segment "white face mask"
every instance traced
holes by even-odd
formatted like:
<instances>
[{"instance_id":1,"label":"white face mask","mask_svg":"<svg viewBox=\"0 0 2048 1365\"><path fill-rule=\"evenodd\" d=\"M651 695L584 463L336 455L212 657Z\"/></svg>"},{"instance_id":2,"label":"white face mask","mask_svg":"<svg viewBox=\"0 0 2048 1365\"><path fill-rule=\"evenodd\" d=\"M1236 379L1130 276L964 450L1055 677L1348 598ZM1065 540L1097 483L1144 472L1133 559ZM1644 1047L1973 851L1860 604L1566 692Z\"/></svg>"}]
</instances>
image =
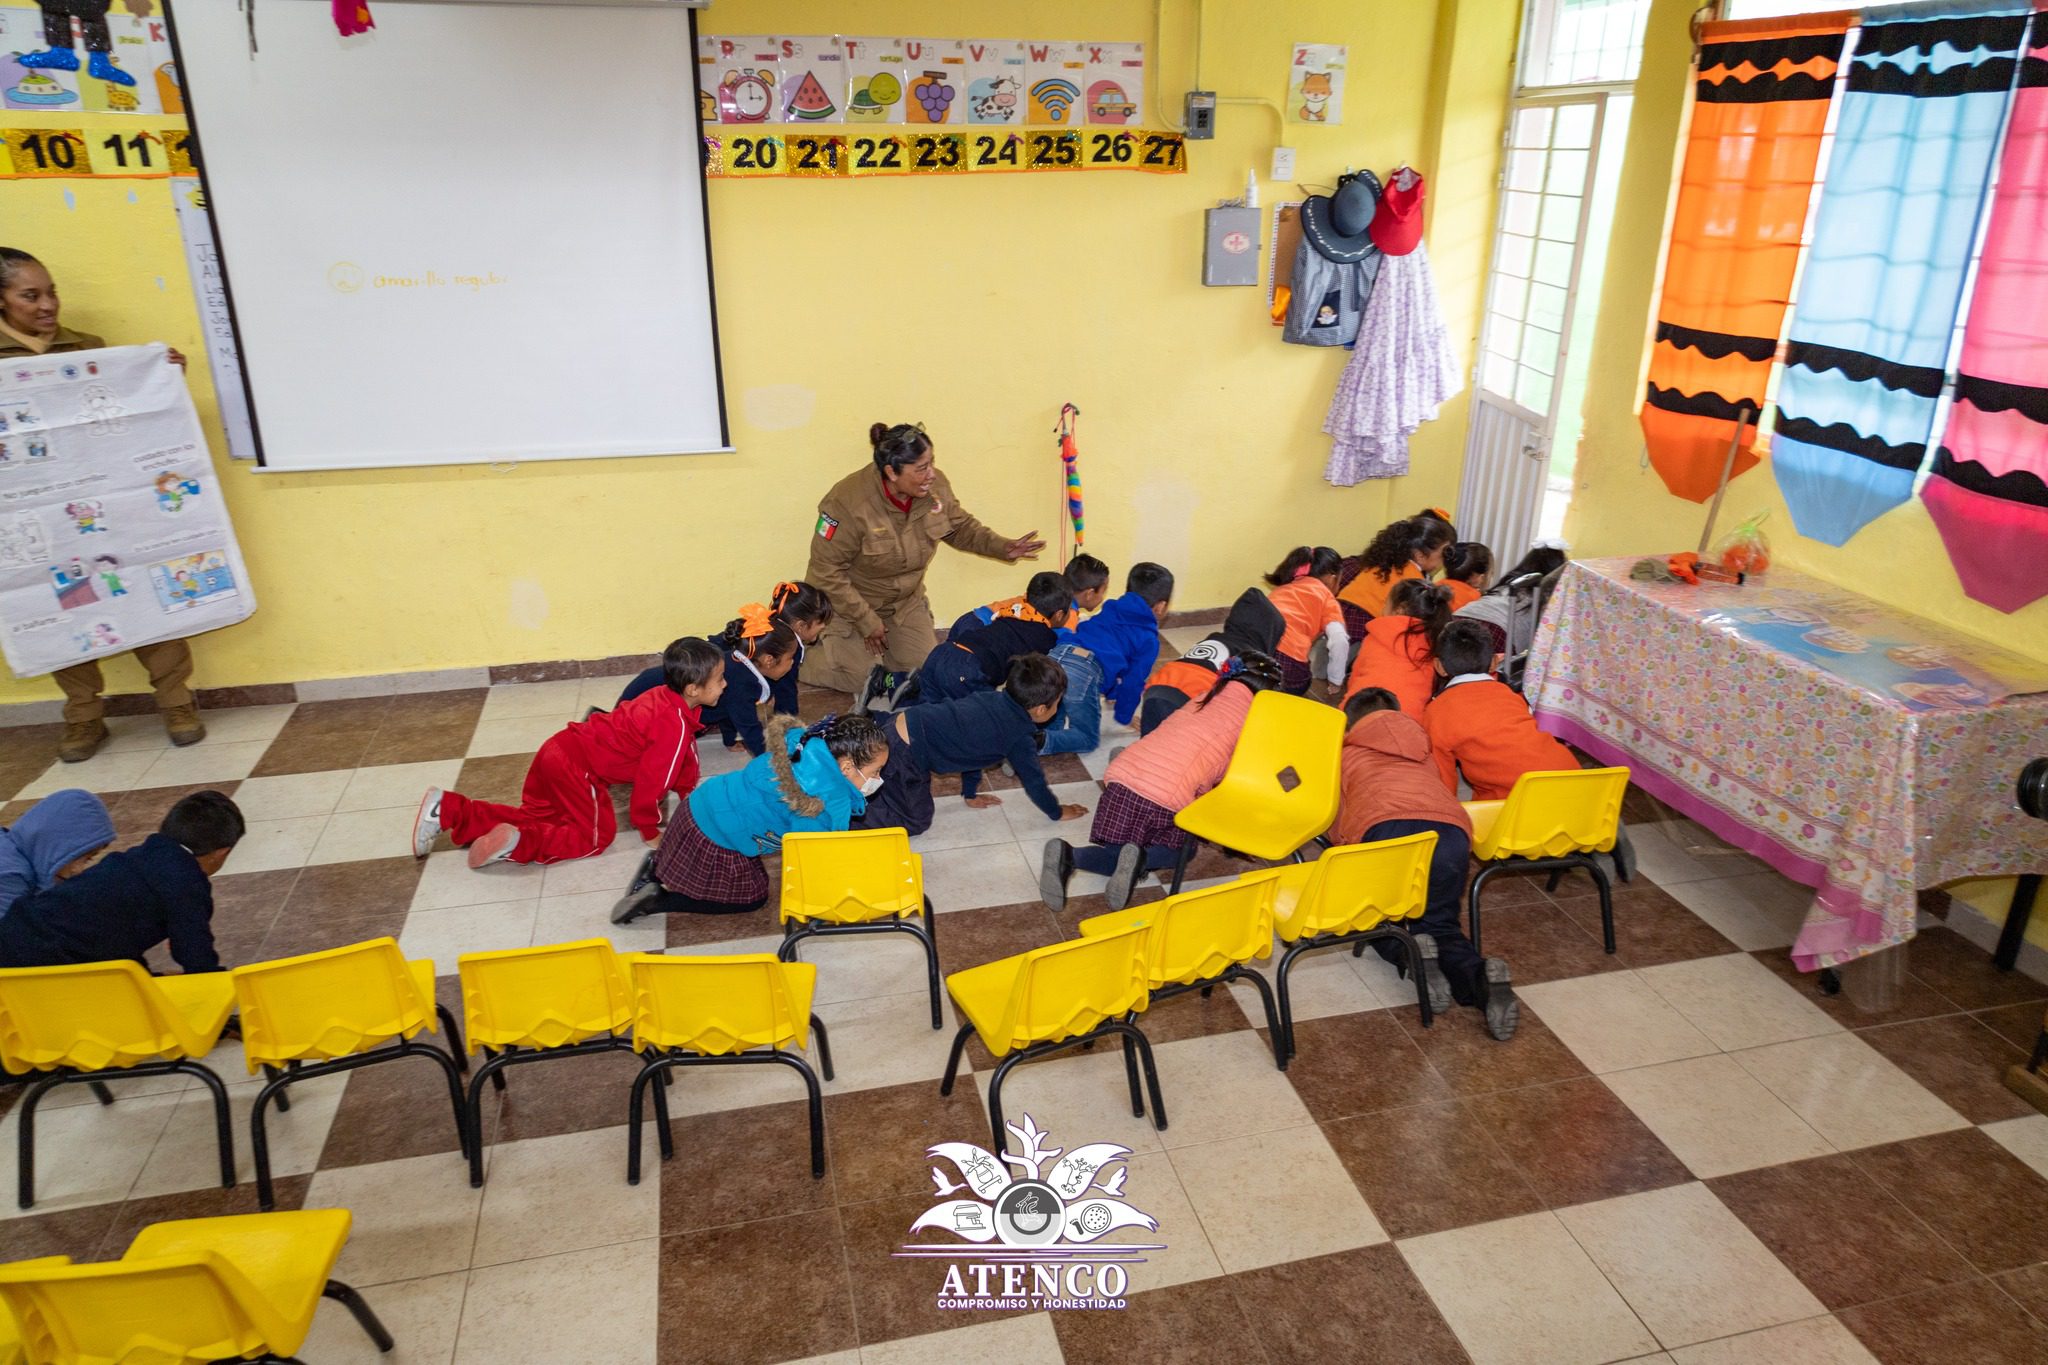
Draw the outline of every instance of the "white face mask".
<instances>
[{"instance_id":1,"label":"white face mask","mask_svg":"<svg viewBox=\"0 0 2048 1365\"><path fill-rule=\"evenodd\" d=\"M883 778L878 775L864 781L860 785L861 794L865 797L872 796L883 786Z\"/></svg>"}]
</instances>

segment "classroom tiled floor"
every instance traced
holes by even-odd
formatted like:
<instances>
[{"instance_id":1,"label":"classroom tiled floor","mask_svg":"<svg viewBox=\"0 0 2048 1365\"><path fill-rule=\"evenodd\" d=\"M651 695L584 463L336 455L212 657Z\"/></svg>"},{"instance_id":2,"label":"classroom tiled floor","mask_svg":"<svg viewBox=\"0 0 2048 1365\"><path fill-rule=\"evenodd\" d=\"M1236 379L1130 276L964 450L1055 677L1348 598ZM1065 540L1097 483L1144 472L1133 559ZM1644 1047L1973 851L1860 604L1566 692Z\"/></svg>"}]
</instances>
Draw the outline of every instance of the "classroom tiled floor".
<instances>
[{"instance_id":1,"label":"classroom tiled floor","mask_svg":"<svg viewBox=\"0 0 2048 1365\"><path fill-rule=\"evenodd\" d=\"M1126 1310L1001 1316L938 1311L934 1267L889 1255L931 1201L930 1143L988 1140L977 1080L937 1095L951 1029L932 1031L915 946L872 938L810 947L839 1077L826 1087L830 1172L810 1178L800 1088L781 1069L686 1070L671 1091L677 1156L636 1189L623 1181L627 1058L580 1059L511 1071L509 1091L488 1097L489 1181L470 1189L438 1077L427 1067L388 1065L302 1086L272 1128L285 1206L349 1206L356 1224L337 1274L361 1288L399 1338L401 1362L1075 1361L1964 1362L2048 1361L2048 1124L1998 1084L2040 1024L2048 987L2000 972L1954 932L1933 924L1910 945L1905 989L1882 1015L1816 993L1785 959L1803 897L1774 873L1644 799L1629 808L1645 876L1618 896L1620 953L1603 955L1590 884L1513 881L1489 893L1486 946L1511 961L1525 1008L1519 1037L1496 1045L1468 1010L1421 1030L1406 989L1374 956L1320 955L1299 972L1299 1057L1275 1072L1250 992L1178 999L1146 1015L1172 1124L1162 1133L1130 1115L1116 1056L1083 1053L1021 1069L1005 1099L1061 1139L1129 1145L1128 1198L1157 1217L1163 1250L1135 1269ZM469 872L456 851L407 856L408 821L425 784L509 799L536 744L620 683L594 679L213 712L205 745L172 751L151 716L115 720L116 739L87 765L53 766L54 727L4 732L0 824L41 791L84 784L108 797L124 844L145 835L171 800L204 784L235 794L251 828L217 883L219 942L233 963L386 935L439 963L448 1004L459 952L608 934L622 949L754 952L776 941L772 913L611 928L606 915L641 855L636 840L582 864ZM38 1206L0 1202L4 1255L114 1256L150 1220L254 1209L252 1188L217 1189L207 1103L176 1079L128 1083L110 1108L60 1090L41 1112ZM947 971L1068 936L1102 901L1084 876L1062 915L1038 904L1034 868L1049 825L1001 778L1002 808L972 812L949 794L921 847ZM326 1304L302 1357L314 1363L378 1360L344 1312ZM1064 800L1094 802L1103 753L1052 765ZM215 1059L243 1113L255 1094L231 1048ZM714 739L700 750L708 772L732 763ZM1228 875L1233 865L1210 854L1197 875ZM7 1113L0 1137L11 1164L17 1120Z\"/></svg>"}]
</instances>

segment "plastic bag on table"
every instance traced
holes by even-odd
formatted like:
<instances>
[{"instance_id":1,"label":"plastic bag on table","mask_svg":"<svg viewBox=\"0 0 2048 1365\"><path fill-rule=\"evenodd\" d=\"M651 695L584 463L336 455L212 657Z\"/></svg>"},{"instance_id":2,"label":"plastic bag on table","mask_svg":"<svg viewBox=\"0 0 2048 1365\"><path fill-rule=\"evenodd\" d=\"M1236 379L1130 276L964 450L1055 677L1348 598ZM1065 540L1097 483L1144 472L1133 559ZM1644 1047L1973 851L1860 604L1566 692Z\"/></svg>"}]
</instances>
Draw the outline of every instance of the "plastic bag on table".
<instances>
[{"instance_id":1,"label":"plastic bag on table","mask_svg":"<svg viewBox=\"0 0 2048 1365\"><path fill-rule=\"evenodd\" d=\"M1770 562L1770 543L1761 526L1769 512L1760 512L1745 520L1716 546L1715 557L1721 567L1731 572L1749 575L1763 574L1768 570Z\"/></svg>"}]
</instances>

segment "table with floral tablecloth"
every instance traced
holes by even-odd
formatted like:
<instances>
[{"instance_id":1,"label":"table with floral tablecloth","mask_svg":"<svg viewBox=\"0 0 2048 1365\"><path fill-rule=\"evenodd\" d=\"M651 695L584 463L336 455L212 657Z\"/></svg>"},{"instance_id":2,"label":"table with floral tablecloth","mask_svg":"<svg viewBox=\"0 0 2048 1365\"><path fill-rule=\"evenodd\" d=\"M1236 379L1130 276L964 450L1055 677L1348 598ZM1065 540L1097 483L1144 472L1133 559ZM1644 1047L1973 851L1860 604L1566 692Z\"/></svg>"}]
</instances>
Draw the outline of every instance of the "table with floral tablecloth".
<instances>
[{"instance_id":1,"label":"table with floral tablecloth","mask_svg":"<svg viewBox=\"0 0 2048 1365\"><path fill-rule=\"evenodd\" d=\"M1567 568L1547 609L1526 672L1526 693L1542 727L1603 761L1630 766L1635 785L1818 893L1792 951L1801 970L1832 967L1907 940L1915 931L1916 890L1961 878L2048 872L2048 823L2027 818L2015 805L2014 780L2027 761L2048 752L2048 668L1823 582L1781 569L1738 586L1634 581L1629 559L1575 561Z\"/></svg>"}]
</instances>

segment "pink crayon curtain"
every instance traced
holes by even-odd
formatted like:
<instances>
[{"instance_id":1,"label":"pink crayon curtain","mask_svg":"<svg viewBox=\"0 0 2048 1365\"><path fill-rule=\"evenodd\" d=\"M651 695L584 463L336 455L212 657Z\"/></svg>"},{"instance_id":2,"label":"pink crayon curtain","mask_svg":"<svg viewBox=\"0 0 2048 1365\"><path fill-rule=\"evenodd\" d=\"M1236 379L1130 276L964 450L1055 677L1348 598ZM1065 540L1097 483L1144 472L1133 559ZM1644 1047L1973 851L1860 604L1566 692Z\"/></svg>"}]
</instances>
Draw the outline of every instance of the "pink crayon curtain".
<instances>
[{"instance_id":1,"label":"pink crayon curtain","mask_svg":"<svg viewBox=\"0 0 2048 1365\"><path fill-rule=\"evenodd\" d=\"M2004 611L2013 612L2048 594L2048 11L2032 16L1992 210L1961 354L1955 401L1946 434L1921 495L1969 597Z\"/></svg>"}]
</instances>

